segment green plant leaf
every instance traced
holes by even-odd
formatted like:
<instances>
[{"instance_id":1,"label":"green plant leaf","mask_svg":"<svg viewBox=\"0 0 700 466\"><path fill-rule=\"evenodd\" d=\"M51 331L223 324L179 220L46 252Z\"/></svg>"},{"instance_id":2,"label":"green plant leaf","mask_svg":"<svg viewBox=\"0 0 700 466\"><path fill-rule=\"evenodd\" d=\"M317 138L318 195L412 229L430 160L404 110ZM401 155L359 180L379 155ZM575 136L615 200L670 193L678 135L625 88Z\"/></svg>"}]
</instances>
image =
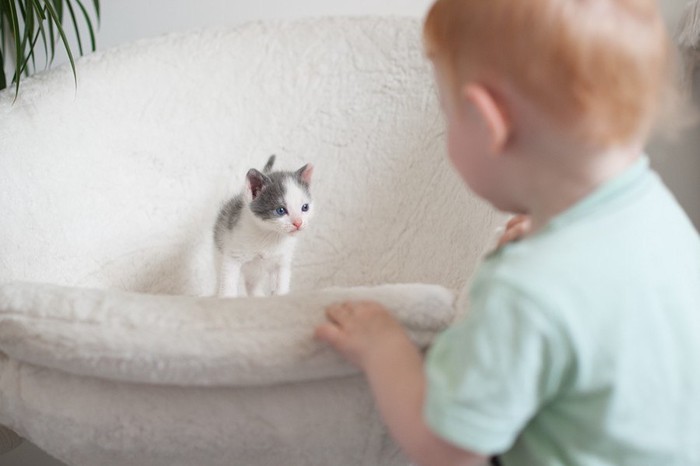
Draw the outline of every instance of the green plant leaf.
<instances>
[{"instance_id":1,"label":"green plant leaf","mask_svg":"<svg viewBox=\"0 0 700 466\"><path fill-rule=\"evenodd\" d=\"M36 70L36 64L34 50L34 46L38 37L38 36L32 39L32 37L36 28L33 4L29 2L27 2L24 20L25 28L25 35L24 40L28 41L25 45L28 49L27 57L31 59L32 69ZM29 60L25 60L25 71L27 77L29 74L29 70L28 66Z\"/></svg>"},{"instance_id":2,"label":"green plant leaf","mask_svg":"<svg viewBox=\"0 0 700 466\"><path fill-rule=\"evenodd\" d=\"M43 9L34 2L30 2L35 5L35 10L38 17L38 24L43 44L45 59L44 69L47 69L49 65L49 61L48 46L46 36L46 31L43 24L46 19Z\"/></svg>"},{"instance_id":3,"label":"green plant leaf","mask_svg":"<svg viewBox=\"0 0 700 466\"><path fill-rule=\"evenodd\" d=\"M87 25L91 41L91 50L94 52L96 48L95 32L89 15L81 0L76 0L77 3L83 14L86 25Z\"/></svg>"},{"instance_id":4,"label":"green plant leaf","mask_svg":"<svg viewBox=\"0 0 700 466\"><path fill-rule=\"evenodd\" d=\"M44 45L46 59L45 68L46 69L52 64L55 56L55 34L53 21L49 20L48 14L45 6L42 6L38 0L30 0L34 5L36 10L40 16L41 20L39 23L40 28ZM50 50L48 49L46 37L48 35L49 39L48 45L50 45ZM48 28L48 33L47 32L43 22L47 22Z\"/></svg>"},{"instance_id":5,"label":"green plant leaf","mask_svg":"<svg viewBox=\"0 0 700 466\"><path fill-rule=\"evenodd\" d=\"M28 30L32 25L31 18L27 21L27 15L24 6L23 2L18 2L16 6L18 9L18 25L19 27L21 17L21 22L24 26L23 30L21 31L22 41L20 48L23 53L27 45L28 37Z\"/></svg>"},{"instance_id":6,"label":"green plant leaf","mask_svg":"<svg viewBox=\"0 0 700 466\"><path fill-rule=\"evenodd\" d=\"M101 17L100 7L100 3L99 0L93 0L93 2L95 10L98 20L98 24Z\"/></svg>"},{"instance_id":7,"label":"green plant leaf","mask_svg":"<svg viewBox=\"0 0 700 466\"><path fill-rule=\"evenodd\" d=\"M61 23L57 12L52 4L50 0L45 3L48 13L55 23L57 30L63 43L68 56L73 75L76 88L77 88L77 76L75 66L75 62L67 39Z\"/></svg>"},{"instance_id":8,"label":"green plant leaf","mask_svg":"<svg viewBox=\"0 0 700 466\"><path fill-rule=\"evenodd\" d=\"M47 17L48 15L48 10L52 1L56 12L56 16L58 17L58 22L52 18L49 24L55 24L56 28L63 27L63 0L42 0L46 5ZM59 31L55 31L56 36L57 40L61 38L61 35ZM53 56L51 60L53 63Z\"/></svg>"},{"instance_id":9,"label":"green plant leaf","mask_svg":"<svg viewBox=\"0 0 700 466\"><path fill-rule=\"evenodd\" d=\"M25 20L26 28L30 33L34 34L34 38L30 41L27 57L31 57L32 63L32 70L36 72L35 53L36 43L41 35L45 39L43 39L45 54L47 50L43 23L45 18L42 13L41 9L36 9L35 5L33 1L28 1ZM24 67L19 71L25 73L28 77L29 73L28 60L25 60ZM34 19L30 17L36 13L36 23L34 23ZM48 62L47 60L44 67L48 66ZM36 28L33 24L37 25Z\"/></svg>"},{"instance_id":10,"label":"green plant leaf","mask_svg":"<svg viewBox=\"0 0 700 466\"><path fill-rule=\"evenodd\" d=\"M19 9L24 27L23 29L21 49L25 60L22 67L19 70L19 74L24 73L27 77L29 74L29 63L31 58L32 68L35 69L35 57L33 51L33 47L36 40L31 38L34 34L34 12L33 5L30 1L26 5L26 9L22 2L18 2Z\"/></svg>"},{"instance_id":11,"label":"green plant leaf","mask_svg":"<svg viewBox=\"0 0 700 466\"><path fill-rule=\"evenodd\" d=\"M80 36L80 32L78 27L78 23L76 19L75 12L70 0L66 0L66 5L68 8L69 12L74 28L75 34L78 44L78 49L81 56L84 54L82 43Z\"/></svg>"},{"instance_id":12,"label":"green plant leaf","mask_svg":"<svg viewBox=\"0 0 700 466\"><path fill-rule=\"evenodd\" d=\"M9 10L9 18L11 30L11 36L14 41L16 54L14 81L15 85L15 101L19 91L19 87L21 79L21 75L20 71L23 63L23 59L20 48L21 44L21 39L19 29L19 24L17 11L13 1L12 0L7 3Z\"/></svg>"},{"instance_id":13,"label":"green plant leaf","mask_svg":"<svg viewBox=\"0 0 700 466\"><path fill-rule=\"evenodd\" d=\"M78 51L82 56L85 52L86 37L81 31L83 21L89 35L91 51L96 50L96 33L94 24L99 24L101 12L99 0L92 0L91 4L95 9L93 18L86 7L88 0L0 0L0 74L0 90L8 86L8 78L5 61L9 59L9 63L15 67L12 79L15 89L16 100L23 75L29 75L37 70L36 62L38 49L43 46L46 60L43 68L49 68L55 59L57 48L61 46L65 49L77 88L77 78L75 58L66 33L68 22L72 22ZM80 13L76 12L79 7Z\"/></svg>"},{"instance_id":14,"label":"green plant leaf","mask_svg":"<svg viewBox=\"0 0 700 466\"><path fill-rule=\"evenodd\" d=\"M49 67L52 64L55 56L55 39L56 35L53 21L47 21L48 26L49 30L49 38L51 51L50 56L49 63ZM46 7L43 12L48 16Z\"/></svg>"},{"instance_id":15,"label":"green plant leaf","mask_svg":"<svg viewBox=\"0 0 700 466\"><path fill-rule=\"evenodd\" d=\"M5 74L4 63L4 57L2 51L2 47L0 47L0 90L5 89L7 86ZM0 40L4 40L4 30L2 35L1 33L0 36ZM0 18L0 21L2 21L2 18Z\"/></svg>"},{"instance_id":16,"label":"green plant leaf","mask_svg":"<svg viewBox=\"0 0 700 466\"><path fill-rule=\"evenodd\" d=\"M0 74L0 90L5 89L7 86L5 70L5 58L3 52L5 46L7 42L5 35L5 19L4 8L5 10L4 0L0 0Z\"/></svg>"},{"instance_id":17,"label":"green plant leaf","mask_svg":"<svg viewBox=\"0 0 700 466\"><path fill-rule=\"evenodd\" d=\"M58 23L62 25L63 23L63 17L64 13L63 6L63 1L65 0L53 0L54 5L58 20L57 21ZM45 0L47 4L48 3L51 3L52 0Z\"/></svg>"}]
</instances>

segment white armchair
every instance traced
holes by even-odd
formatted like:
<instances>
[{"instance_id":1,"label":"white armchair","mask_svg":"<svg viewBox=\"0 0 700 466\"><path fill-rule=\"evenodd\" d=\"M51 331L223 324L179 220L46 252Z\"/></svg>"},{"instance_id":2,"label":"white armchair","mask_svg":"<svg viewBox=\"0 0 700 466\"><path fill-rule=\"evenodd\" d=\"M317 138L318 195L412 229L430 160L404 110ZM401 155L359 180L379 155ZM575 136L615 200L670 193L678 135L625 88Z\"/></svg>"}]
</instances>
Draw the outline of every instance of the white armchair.
<instances>
[{"instance_id":1,"label":"white armchair","mask_svg":"<svg viewBox=\"0 0 700 466\"><path fill-rule=\"evenodd\" d=\"M381 300L395 312L422 348L454 318L453 294L464 285L501 219L464 190L444 156L443 126L428 65L423 56L418 20L397 18L322 19L256 24L160 37L90 55L77 62L78 89L66 67L25 80L16 102L12 89L0 95L0 422L66 463L78 466L145 465L290 465L398 465L406 463L380 423L363 376L310 336L329 302L358 297ZM240 188L248 167L260 167L273 152L283 168L311 161L316 167L313 191L316 208L314 223L301 237L293 266L292 294L276 298L208 299L213 289L212 228L220 203Z\"/></svg>"}]
</instances>

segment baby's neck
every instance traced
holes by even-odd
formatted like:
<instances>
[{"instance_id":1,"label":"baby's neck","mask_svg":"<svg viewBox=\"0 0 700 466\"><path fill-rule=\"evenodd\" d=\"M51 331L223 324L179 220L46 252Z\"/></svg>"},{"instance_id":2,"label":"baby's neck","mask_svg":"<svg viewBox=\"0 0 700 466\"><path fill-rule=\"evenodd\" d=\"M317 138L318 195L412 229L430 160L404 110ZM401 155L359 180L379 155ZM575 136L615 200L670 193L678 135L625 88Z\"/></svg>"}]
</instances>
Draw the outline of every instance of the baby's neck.
<instances>
[{"instance_id":1,"label":"baby's neck","mask_svg":"<svg viewBox=\"0 0 700 466\"><path fill-rule=\"evenodd\" d=\"M523 185L523 199L532 222L532 232L537 231L550 222L553 218L562 213L580 201L606 182L618 176L637 161L641 153L640 146L634 145L602 149L578 148L574 145L560 145L550 153L542 152L532 158L536 161L529 166L528 182Z\"/></svg>"}]
</instances>

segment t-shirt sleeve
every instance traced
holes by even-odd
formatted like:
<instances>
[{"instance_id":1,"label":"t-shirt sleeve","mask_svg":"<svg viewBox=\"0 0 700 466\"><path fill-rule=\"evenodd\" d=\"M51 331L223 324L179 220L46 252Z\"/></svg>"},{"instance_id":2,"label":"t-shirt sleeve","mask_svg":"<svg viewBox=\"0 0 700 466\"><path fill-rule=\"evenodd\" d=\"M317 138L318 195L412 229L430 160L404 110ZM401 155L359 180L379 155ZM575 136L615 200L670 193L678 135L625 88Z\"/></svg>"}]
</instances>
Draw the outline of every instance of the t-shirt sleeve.
<instances>
[{"instance_id":1,"label":"t-shirt sleeve","mask_svg":"<svg viewBox=\"0 0 700 466\"><path fill-rule=\"evenodd\" d=\"M508 450L525 426L547 400L555 395L561 384L566 363L567 351L560 331L545 315L535 301L506 284L494 283L479 297L473 297L469 314L438 338L428 354L426 365L427 395L424 414L429 427L439 436L460 447L486 455L500 454Z\"/></svg>"}]
</instances>

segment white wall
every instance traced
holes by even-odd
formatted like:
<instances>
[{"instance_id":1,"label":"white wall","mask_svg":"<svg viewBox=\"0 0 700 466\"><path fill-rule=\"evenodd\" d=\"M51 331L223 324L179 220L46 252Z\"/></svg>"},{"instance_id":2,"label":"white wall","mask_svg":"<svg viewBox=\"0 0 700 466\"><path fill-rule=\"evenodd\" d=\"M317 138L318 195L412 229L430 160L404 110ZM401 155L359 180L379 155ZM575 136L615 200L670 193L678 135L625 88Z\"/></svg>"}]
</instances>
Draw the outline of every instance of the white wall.
<instances>
[{"instance_id":1,"label":"white wall","mask_svg":"<svg viewBox=\"0 0 700 466\"><path fill-rule=\"evenodd\" d=\"M434 0L247 0L102 0L103 18L98 37L98 47L105 48L138 38L147 37L163 33L216 25L232 25L247 21L261 19L281 19L311 16L334 15L358 15L377 14L423 16ZM686 0L660 0L661 7L669 24L676 24Z\"/></svg>"},{"instance_id":2,"label":"white wall","mask_svg":"<svg viewBox=\"0 0 700 466\"><path fill-rule=\"evenodd\" d=\"M102 28L100 32L100 46L109 46L127 41L133 38L149 36L161 33L215 25L232 25L247 21L261 19L281 19L311 16L336 15L357 15L380 14L422 16L432 4L432 0L245 0L119 0L115 1L104 1Z\"/></svg>"},{"instance_id":3,"label":"white wall","mask_svg":"<svg viewBox=\"0 0 700 466\"><path fill-rule=\"evenodd\" d=\"M261 19L282 19L308 16L385 14L423 17L433 0L205 0L103 0L101 26L97 38L99 50L140 38L209 26L235 25L247 21ZM681 201L696 224L700 225L700 131L697 127L694 132L673 143L653 143L654 152L663 152L663 157L655 157L655 165ZM2 458L0 462L3 466L58 466L62 464L46 455L31 444L26 444ZM670 26L675 27L686 0L661 0L661 7ZM66 58L58 56L55 64L63 62Z\"/></svg>"}]
</instances>

